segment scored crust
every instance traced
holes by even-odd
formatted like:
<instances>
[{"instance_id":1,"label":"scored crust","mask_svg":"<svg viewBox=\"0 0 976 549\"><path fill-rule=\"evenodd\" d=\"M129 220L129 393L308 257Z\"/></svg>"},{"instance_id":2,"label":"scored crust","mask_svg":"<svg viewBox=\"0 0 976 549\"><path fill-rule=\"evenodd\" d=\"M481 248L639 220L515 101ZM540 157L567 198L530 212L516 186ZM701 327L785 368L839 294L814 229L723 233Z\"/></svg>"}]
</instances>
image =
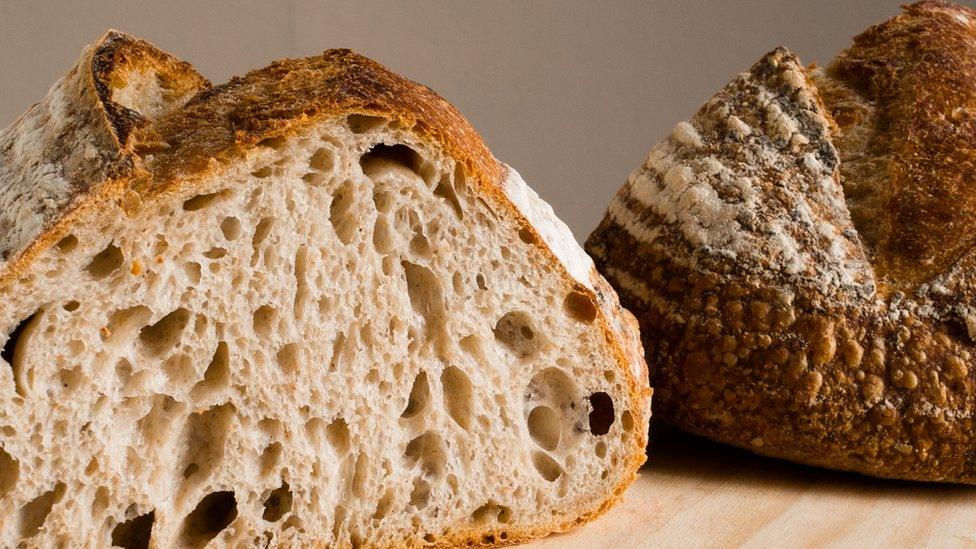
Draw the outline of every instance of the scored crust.
<instances>
[{"instance_id":1,"label":"scored crust","mask_svg":"<svg viewBox=\"0 0 976 549\"><path fill-rule=\"evenodd\" d=\"M612 350L629 391L627 408L639 413L636 424L646 426L650 411L650 391L635 319L620 307L617 297L573 239L568 229L511 169L496 161L474 130L454 108L429 89L409 81L348 50L330 50L318 57L280 61L214 88L188 65L141 41L113 31L85 51L75 68L37 105L0 135L1 177L7 186L0 193L0 244L0 291L31 275L32 260L67 234L90 211L114 200L132 215L218 173L260 145L291 136L328 117L351 116L366 125L377 116L435 146L461 164L487 203L519 223L523 240L535 244L553 265L553 274L595 303L596 323ZM605 500L595 500L591 508L579 509L576 519L509 533L509 543L571 528L597 516L619 498L643 462L647 437L645 428L635 439L628 459L618 467L628 472ZM475 531L439 543L495 544L501 540L483 538L486 532Z\"/></svg>"},{"instance_id":2,"label":"scored crust","mask_svg":"<svg viewBox=\"0 0 976 549\"><path fill-rule=\"evenodd\" d=\"M827 69L805 69L791 52L778 48L737 78L655 148L614 199L604 220L587 241L587 249L640 322L659 416L685 429L765 454L810 464L907 479L976 483L976 257L976 121L976 11L940 2L922 2L906 7L904 14L867 30Z\"/></svg>"}]
</instances>

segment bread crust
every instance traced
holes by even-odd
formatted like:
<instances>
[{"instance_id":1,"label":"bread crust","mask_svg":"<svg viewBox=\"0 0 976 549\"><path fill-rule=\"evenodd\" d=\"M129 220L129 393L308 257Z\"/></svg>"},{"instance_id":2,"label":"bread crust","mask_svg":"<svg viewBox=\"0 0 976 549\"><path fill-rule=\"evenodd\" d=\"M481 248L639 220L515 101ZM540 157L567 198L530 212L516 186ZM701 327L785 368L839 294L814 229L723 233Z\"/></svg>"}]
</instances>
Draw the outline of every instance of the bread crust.
<instances>
[{"instance_id":1,"label":"bread crust","mask_svg":"<svg viewBox=\"0 0 976 549\"><path fill-rule=\"evenodd\" d=\"M884 477L974 483L976 479L976 256L973 248L976 199L976 124L970 114L976 103L976 11L929 0L906 7L904 14L869 29L826 72L805 70L790 52L778 48L736 79L656 148L620 192L585 247L641 322L658 416L690 431L774 457Z\"/></svg>"},{"instance_id":2,"label":"bread crust","mask_svg":"<svg viewBox=\"0 0 976 549\"><path fill-rule=\"evenodd\" d=\"M623 493L644 461L651 393L635 318L620 307L617 296L581 250L569 250L573 265L558 244L572 235L555 217L530 217L527 209L539 210L540 200L533 195L520 205L513 199L509 169L497 161L461 114L430 89L400 77L375 62L347 50L331 50L312 58L279 61L213 88L188 65L143 42L112 31L85 52L67 81L81 91L46 101L78 105L97 114L99 132L105 137L96 144L100 157L118 159L111 170L94 170L77 175L62 173L72 188L59 194L54 206L39 211L40 225L29 234L16 234L17 219L0 224L0 238L5 260L0 266L0 292L18 277L29 276L33 260L83 220L86 212L116 200L129 212L162 201L217 174L251 150L298 133L326 119L352 116L367 125L373 116L386 120L453 158L464 170L491 208L525 230L524 240L534 243L554 267L553 274L594 302L597 312L595 321L615 356L628 391L628 402L621 407L633 411L636 434L629 456L621 466L620 481L606 500L578 510L576 518L524 529L506 529L507 539L477 529L435 542L442 545L512 543L572 528L601 514ZM133 59L167 75L170 88L199 91L154 119L109 100L108 83ZM0 137L13 161L3 181L32 178L31 172L18 168L16 152L10 145L20 133L16 124ZM10 202L32 211L31 190L10 187L0 190L0 203ZM74 135L67 143L44 142L52 151L44 160L61 167L61 160L82 138ZM68 120L72 128L87 129L88 118ZM33 123L43 128L44 119Z\"/></svg>"}]
</instances>

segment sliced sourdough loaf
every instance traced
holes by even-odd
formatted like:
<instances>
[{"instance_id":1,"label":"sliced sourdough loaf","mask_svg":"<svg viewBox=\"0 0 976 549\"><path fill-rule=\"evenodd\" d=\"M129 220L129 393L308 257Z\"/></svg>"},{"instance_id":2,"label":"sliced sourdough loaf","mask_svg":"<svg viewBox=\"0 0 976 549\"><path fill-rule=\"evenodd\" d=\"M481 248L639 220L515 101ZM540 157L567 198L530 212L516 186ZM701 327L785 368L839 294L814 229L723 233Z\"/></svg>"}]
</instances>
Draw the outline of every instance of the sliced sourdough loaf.
<instances>
[{"instance_id":1,"label":"sliced sourdough loaf","mask_svg":"<svg viewBox=\"0 0 976 549\"><path fill-rule=\"evenodd\" d=\"M654 148L613 200L603 221L587 242L588 250L642 324L658 417L700 434L777 457L886 477L976 483L976 115L976 11L942 2L924 1L905 7L905 13L865 31L826 68L805 69L792 53L779 47L736 78Z\"/></svg>"},{"instance_id":2,"label":"sliced sourdough loaf","mask_svg":"<svg viewBox=\"0 0 976 549\"><path fill-rule=\"evenodd\" d=\"M91 47L46 98L0 134L0 326L4 342L0 375L0 506L0 546L66 546L181 547L269 545L400 546L509 543L571 528L606 510L633 479L644 458L650 391L635 322L560 221L514 171L495 160L463 117L439 96L350 51L334 50L308 59L280 61L214 88L192 68L145 43L112 31Z\"/></svg>"}]
</instances>

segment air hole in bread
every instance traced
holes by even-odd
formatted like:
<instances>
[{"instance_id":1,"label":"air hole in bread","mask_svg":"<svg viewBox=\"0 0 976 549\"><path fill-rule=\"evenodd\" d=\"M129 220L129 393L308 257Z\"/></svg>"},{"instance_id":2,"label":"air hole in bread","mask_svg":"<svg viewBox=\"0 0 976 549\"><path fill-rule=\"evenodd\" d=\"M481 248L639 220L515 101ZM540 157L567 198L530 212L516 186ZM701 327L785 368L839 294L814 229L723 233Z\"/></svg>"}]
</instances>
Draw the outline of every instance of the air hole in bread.
<instances>
[{"instance_id":1,"label":"air hole in bread","mask_svg":"<svg viewBox=\"0 0 976 549\"><path fill-rule=\"evenodd\" d=\"M634 427L634 421L633 414L629 410L625 410L622 414L621 419L621 425L624 430L628 432L632 431Z\"/></svg>"},{"instance_id":2,"label":"air hole in bread","mask_svg":"<svg viewBox=\"0 0 976 549\"><path fill-rule=\"evenodd\" d=\"M89 264L85 268L91 277L97 280L104 278L114 273L120 268L124 261L124 257L121 249L112 243L93 257Z\"/></svg>"},{"instance_id":3,"label":"air hole in bread","mask_svg":"<svg viewBox=\"0 0 976 549\"><path fill-rule=\"evenodd\" d=\"M229 349L226 342L220 340L205 371L203 378L195 385L191 391L191 398L195 401L199 401L209 397L218 391L225 388L229 385L230 377L230 364Z\"/></svg>"},{"instance_id":4,"label":"air hole in bread","mask_svg":"<svg viewBox=\"0 0 976 549\"><path fill-rule=\"evenodd\" d=\"M182 533L180 541L183 547L197 548L205 546L234 521L238 514L235 494L231 491L220 491L207 494L184 520Z\"/></svg>"},{"instance_id":5,"label":"air hole in bread","mask_svg":"<svg viewBox=\"0 0 976 549\"><path fill-rule=\"evenodd\" d=\"M432 257L432 251L428 240L421 229L418 228L410 242L409 247L411 253L414 257L426 259Z\"/></svg>"},{"instance_id":6,"label":"air hole in bread","mask_svg":"<svg viewBox=\"0 0 976 549\"><path fill-rule=\"evenodd\" d=\"M442 175L437 184L434 190L434 195L444 199L454 212L459 219L463 219L464 215L463 210L454 187L448 175Z\"/></svg>"},{"instance_id":7,"label":"air hole in bread","mask_svg":"<svg viewBox=\"0 0 976 549\"><path fill-rule=\"evenodd\" d=\"M607 447L605 442L599 441L595 446L594 450L597 457L602 459L606 457L607 451Z\"/></svg>"},{"instance_id":8,"label":"air hole in bread","mask_svg":"<svg viewBox=\"0 0 976 549\"><path fill-rule=\"evenodd\" d=\"M393 203L393 199L388 191L382 186L374 186L373 197L374 205L378 213L388 213L390 207Z\"/></svg>"},{"instance_id":9,"label":"air hole in bread","mask_svg":"<svg viewBox=\"0 0 976 549\"><path fill-rule=\"evenodd\" d=\"M309 265L308 256L309 254L307 246L302 245L296 251L294 267L294 275L296 282L296 288L293 309L294 319L299 320L303 317L309 298L308 269Z\"/></svg>"},{"instance_id":10,"label":"air hole in bread","mask_svg":"<svg viewBox=\"0 0 976 549\"><path fill-rule=\"evenodd\" d=\"M459 342L459 347L477 361L485 360L485 356L483 347L482 340L479 336L475 334L464 336Z\"/></svg>"},{"instance_id":11,"label":"air hole in bread","mask_svg":"<svg viewBox=\"0 0 976 549\"><path fill-rule=\"evenodd\" d=\"M51 512L54 505L59 502L65 492L66 486L63 482L58 482L54 488L38 496L34 499L23 506L19 511L20 538L22 540L30 538L37 534L40 529Z\"/></svg>"},{"instance_id":12,"label":"air hole in bread","mask_svg":"<svg viewBox=\"0 0 976 549\"><path fill-rule=\"evenodd\" d=\"M301 365L301 348L299 344L295 343L290 343L283 346L276 354L276 360L279 367L286 373L293 373L298 371Z\"/></svg>"},{"instance_id":13,"label":"air hole in bread","mask_svg":"<svg viewBox=\"0 0 976 549\"><path fill-rule=\"evenodd\" d=\"M106 486L101 486L96 489L92 504L92 514L93 518L100 518L100 517L108 507L110 495L110 491ZM88 468L92 469L91 477L98 472L97 466L92 468L90 463Z\"/></svg>"},{"instance_id":14,"label":"air hole in bread","mask_svg":"<svg viewBox=\"0 0 976 549\"><path fill-rule=\"evenodd\" d=\"M195 378L196 373L193 364L193 360L186 353L180 353L169 356L162 364L161 368L168 382L168 387L181 389L192 382Z\"/></svg>"},{"instance_id":15,"label":"air hole in bread","mask_svg":"<svg viewBox=\"0 0 976 549\"><path fill-rule=\"evenodd\" d=\"M560 413L548 406L542 405L532 409L527 419L527 424L530 435L535 442L542 448L550 451L555 450L559 443L561 435L562 425L562 417Z\"/></svg>"},{"instance_id":16,"label":"air hole in bread","mask_svg":"<svg viewBox=\"0 0 976 549\"><path fill-rule=\"evenodd\" d=\"M60 252L66 254L70 253L76 249L79 243L78 239L75 235L69 234L57 242L56 247Z\"/></svg>"},{"instance_id":17,"label":"air hole in bread","mask_svg":"<svg viewBox=\"0 0 976 549\"><path fill-rule=\"evenodd\" d=\"M352 114L346 117L347 123L350 129L354 133L359 134L367 132L385 125L388 121L388 119L376 116L361 114Z\"/></svg>"},{"instance_id":18,"label":"air hole in bread","mask_svg":"<svg viewBox=\"0 0 976 549\"><path fill-rule=\"evenodd\" d=\"M346 337L344 331L339 331L333 341L329 369L330 372L334 372L338 369L340 360L342 360L343 355L346 351Z\"/></svg>"},{"instance_id":19,"label":"air hole in bread","mask_svg":"<svg viewBox=\"0 0 976 549\"><path fill-rule=\"evenodd\" d=\"M269 166L265 166L251 172L251 175L259 179L264 179L269 177L273 175L273 168Z\"/></svg>"},{"instance_id":20,"label":"air hole in bread","mask_svg":"<svg viewBox=\"0 0 976 549\"><path fill-rule=\"evenodd\" d=\"M613 401L609 394L602 392L597 392L589 395L589 400L591 408L589 415L589 422L590 432L595 435L601 436L607 434L615 419Z\"/></svg>"},{"instance_id":21,"label":"air hole in bread","mask_svg":"<svg viewBox=\"0 0 976 549\"><path fill-rule=\"evenodd\" d=\"M566 430L563 426L576 425L584 421L579 403L583 399L576 384L566 371L557 367L549 367L534 375L525 390L526 420L529 424L530 434L541 447L558 445L564 442L571 444L571 438L578 436L576 430ZM540 414L533 418L532 413L540 407L545 407L555 413L543 409L535 413ZM558 435L547 430L549 429L559 429ZM533 425L533 419L543 420Z\"/></svg>"},{"instance_id":22,"label":"air hole in bread","mask_svg":"<svg viewBox=\"0 0 976 549\"><path fill-rule=\"evenodd\" d=\"M233 241L239 239L242 235L243 232L242 225L239 219L231 216L223 219L220 225L221 231L225 239L229 241Z\"/></svg>"},{"instance_id":23,"label":"air hole in bread","mask_svg":"<svg viewBox=\"0 0 976 549\"><path fill-rule=\"evenodd\" d=\"M595 320L597 312L597 308L590 295L581 291L572 291L566 297L564 301L564 309L569 316L577 321L589 323Z\"/></svg>"},{"instance_id":24,"label":"air hole in bread","mask_svg":"<svg viewBox=\"0 0 976 549\"><path fill-rule=\"evenodd\" d=\"M260 147L269 148L276 150L282 150L287 144L287 138L283 136L274 136L263 139L256 144Z\"/></svg>"},{"instance_id":25,"label":"air hole in bread","mask_svg":"<svg viewBox=\"0 0 976 549\"><path fill-rule=\"evenodd\" d=\"M496 339L506 348L517 356L524 359L536 354L540 348L540 342L533 327L531 319L525 312L513 311L504 315L497 321L493 331Z\"/></svg>"},{"instance_id":26,"label":"air hole in bread","mask_svg":"<svg viewBox=\"0 0 976 549\"><path fill-rule=\"evenodd\" d=\"M493 523L491 522L506 524L510 522L512 514L511 508L500 504L492 499L489 499L486 503L476 509L472 514L472 520L478 524Z\"/></svg>"},{"instance_id":27,"label":"air hole in bread","mask_svg":"<svg viewBox=\"0 0 976 549\"><path fill-rule=\"evenodd\" d=\"M200 283L202 273L201 266L198 262L188 262L183 265L184 271L189 282L194 286Z\"/></svg>"},{"instance_id":28,"label":"air hole in bread","mask_svg":"<svg viewBox=\"0 0 976 549\"><path fill-rule=\"evenodd\" d=\"M14 458L0 445L0 500L17 485L19 478L20 466L19 462Z\"/></svg>"},{"instance_id":29,"label":"air hole in bread","mask_svg":"<svg viewBox=\"0 0 976 549\"><path fill-rule=\"evenodd\" d=\"M402 412L401 417L409 419L421 413L427 407L430 397L430 389L426 371L421 371L415 378L410 391L406 408Z\"/></svg>"},{"instance_id":30,"label":"air hole in bread","mask_svg":"<svg viewBox=\"0 0 976 549\"><path fill-rule=\"evenodd\" d=\"M538 240L536 233L527 227L521 227L518 232L520 239L524 242L528 244L537 244Z\"/></svg>"},{"instance_id":31,"label":"air hole in bread","mask_svg":"<svg viewBox=\"0 0 976 549\"><path fill-rule=\"evenodd\" d=\"M413 486L410 495L409 504L418 509L424 509L429 501L430 495L430 484L425 480L421 478L415 478L413 481Z\"/></svg>"},{"instance_id":32,"label":"air hole in bread","mask_svg":"<svg viewBox=\"0 0 976 549\"><path fill-rule=\"evenodd\" d=\"M203 411L191 414L187 419L183 429L180 448L182 453L179 463L185 464L183 470L187 471L190 466L195 466L189 475L184 475L185 478L205 479L213 471L220 467L223 459L225 442L236 410L232 404L226 403Z\"/></svg>"},{"instance_id":33,"label":"air hole in bread","mask_svg":"<svg viewBox=\"0 0 976 549\"><path fill-rule=\"evenodd\" d=\"M227 254L227 249L220 247L213 247L206 251L203 255L206 259L215 260L222 258Z\"/></svg>"},{"instance_id":34,"label":"air hole in bread","mask_svg":"<svg viewBox=\"0 0 976 549\"><path fill-rule=\"evenodd\" d=\"M338 455L342 455L347 454L351 446L351 437L347 422L342 418L337 418L327 426L326 431L327 437L330 444Z\"/></svg>"},{"instance_id":35,"label":"air hole in bread","mask_svg":"<svg viewBox=\"0 0 976 549\"><path fill-rule=\"evenodd\" d=\"M137 425L146 448L157 448L163 445L167 439L174 423L175 416L183 411L186 405L167 395L156 395L153 399L153 404L148 413L137 421Z\"/></svg>"},{"instance_id":36,"label":"air hole in bread","mask_svg":"<svg viewBox=\"0 0 976 549\"><path fill-rule=\"evenodd\" d=\"M392 489L387 488L377 503L375 510L372 516L372 518L378 521L383 519L389 512L394 504L395 494Z\"/></svg>"},{"instance_id":37,"label":"air hole in bread","mask_svg":"<svg viewBox=\"0 0 976 549\"><path fill-rule=\"evenodd\" d=\"M419 175L423 167L423 161L421 157L415 150L404 144L388 145L382 143L378 143L360 157L360 164L364 173L371 172L373 167L381 167L384 162L391 163L401 166Z\"/></svg>"},{"instance_id":38,"label":"air hole in bread","mask_svg":"<svg viewBox=\"0 0 976 549\"><path fill-rule=\"evenodd\" d=\"M139 335L139 339L143 346L151 356L159 356L170 350L181 340L183 333L192 315L187 309L180 307L169 313L154 324L142 328Z\"/></svg>"},{"instance_id":39,"label":"air hole in bread","mask_svg":"<svg viewBox=\"0 0 976 549\"><path fill-rule=\"evenodd\" d=\"M260 220L256 226L252 238L252 246L256 254L261 245L269 235L273 224L273 218L265 217Z\"/></svg>"},{"instance_id":40,"label":"air hole in bread","mask_svg":"<svg viewBox=\"0 0 976 549\"><path fill-rule=\"evenodd\" d=\"M474 396L472 384L468 376L461 369L451 366L444 369L441 375L441 381L445 405L449 415L459 426L466 430L470 430Z\"/></svg>"},{"instance_id":41,"label":"air hole in bread","mask_svg":"<svg viewBox=\"0 0 976 549\"><path fill-rule=\"evenodd\" d=\"M72 312L76 311L80 307L80 303L76 300L72 300L67 302L63 305L63 309L68 312Z\"/></svg>"},{"instance_id":42,"label":"air hole in bread","mask_svg":"<svg viewBox=\"0 0 976 549\"><path fill-rule=\"evenodd\" d=\"M360 453L357 457L354 468L354 473L350 483L353 495L357 498L363 498L365 494L367 483L367 477L369 473L368 460L368 456L364 453Z\"/></svg>"},{"instance_id":43,"label":"air hole in bread","mask_svg":"<svg viewBox=\"0 0 976 549\"><path fill-rule=\"evenodd\" d=\"M436 433L428 431L410 441L406 447L404 455L408 462L413 465L419 464L422 471L429 477L440 478L445 471L447 456L443 439Z\"/></svg>"},{"instance_id":44,"label":"air hole in bread","mask_svg":"<svg viewBox=\"0 0 976 549\"><path fill-rule=\"evenodd\" d=\"M480 273L476 275L476 283L479 290L486 290L487 288L485 276Z\"/></svg>"},{"instance_id":45,"label":"air hole in bread","mask_svg":"<svg viewBox=\"0 0 976 549\"><path fill-rule=\"evenodd\" d=\"M351 243L359 229L359 217L353 210L355 203L356 190L352 181L346 181L337 190L330 205L330 213L329 218L335 233L343 244Z\"/></svg>"},{"instance_id":46,"label":"air hole in bread","mask_svg":"<svg viewBox=\"0 0 976 549\"><path fill-rule=\"evenodd\" d=\"M120 387L124 390L128 384L132 375L133 371L131 363L129 360L123 357L118 360L115 367L117 379L118 379Z\"/></svg>"},{"instance_id":47,"label":"air hole in bread","mask_svg":"<svg viewBox=\"0 0 976 549\"><path fill-rule=\"evenodd\" d=\"M393 249L394 243L392 235L390 231L389 223L385 217L378 215L374 225L373 234L373 243L377 252L381 254L387 254Z\"/></svg>"},{"instance_id":48,"label":"air hole in bread","mask_svg":"<svg viewBox=\"0 0 976 549\"><path fill-rule=\"evenodd\" d=\"M292 510L293 495L287 482L283 481L280 487L272 491L263 504L264 509L262 517L265 521L272 522L276 522Z\"/></svg>"},{"instance_id":49,"label":"air hole in bread","mask_svg":"<svg viewBox=\"0 0 976 549\"><path fill-rule=\"evenodd\" d=\"M548 482L553 482L559 478L563 473L563 469L554 459L544 452L536 451L532 457L533 464L538 473Z\"/></svg>"},{"instance_id":50,"label":"air hole in bread","mask_svg":"<svg viewBox=\"0 0 976 549\"><path fill-rule=\"evenodd\" d=\"M439 339L444 325L445 308L441 285L436 276L431 270L423 266L403 260L401 264L404 270L408 296L412 307L423 319L429 337L433 339Z\"/></svg>"},{"instance_id":51,"label":"air hole in bread","mask_svg":"<svg viewBox=\"0 0 976 549\"><path fill-rule=\"evenodd\" d=\"M144 306L135 306L129 308L117 311L111 314L104 329L100 331L101 339L104 341L118 342L127 340L133 337L138 330L151 318L152 314L151 310Z\"/></svg>"},{"instance_id":52,"label":"air hole in bread","mask_svg":"<svg viewBox=\"0 0 976 549\"><path fill-rule=\"evenodd\" d=\"M317 172L310 172L303 175L302 178L303 181L311 186L320 186L324 185L327 179L325 175L321 173Z\"/></svg>"},{"instance_id":53,"label":"air hole in bread","mask_svg":"<svg viewBox=\"0 0 976 549\"><path fill-rule=\"evenodd\" d=\"M197 195L186 200L182 206L183 210L188 211L198 211L208 207L215 203L219 199L225 197L227 193L226 191L219 191L217 192Z\"/></svg>"},{"instance_id":54,"label":"air hole in bread","mask_svg":"<svg viewBox=\"0 0 976 549\"><path fill-rule=\"evenodd\" d=\"M25 379L27 374L26 369L26 348L29 344L36 323L40 316L40 309L20 322L9 335L1 351L0 355L12 368L16 394L22 396L26 395Z\"/></svg>"},{"instance_id":55,"label":"air hole in bread","mask_svg":"<svg viewBox=\"0 0 976 549\"><path fill-rule=\"evenodd\" d=\"M112 531L111 536L112 547L121 547L124 549L147 549L150 543L152 530L154 525L155 517L155 512L154 510L117 524Z\"/></svg>"},{"instance_id":56,"label":"air hole in bread","mask_svg":"<svg viewBox=\"0 0 976 549\"><path fill-rule=\"evenodd\" d=\"M309 160L309 166L313 169L319 172L328 173L332 171L335 165L334 152L327 148L318 148Z\"/></svg>"},{"instance_id":57,"label":"air hole in bread","mask_svg":"<svg viewBox=\"0 0 976 549\"><path fill-rule=\"evenodd\" d=\"M281 443L277 442L273 442L263 449L260 459L261 476L266 476L276 469L280 461L281 456L283 452L283 447Z\"/></svg>"},{"instance_id":58,"label":"air hole in bread","mask_svg":"<svg viewBox=\"0 0 976 549\"><path fill-rule=\"evenodd\" d=\"M277 315L277 311L272 305L264 305L254 311L252 324L253 328L256 333L263 338L267 338L272 333Z\"/></svg>"}]
</instances>

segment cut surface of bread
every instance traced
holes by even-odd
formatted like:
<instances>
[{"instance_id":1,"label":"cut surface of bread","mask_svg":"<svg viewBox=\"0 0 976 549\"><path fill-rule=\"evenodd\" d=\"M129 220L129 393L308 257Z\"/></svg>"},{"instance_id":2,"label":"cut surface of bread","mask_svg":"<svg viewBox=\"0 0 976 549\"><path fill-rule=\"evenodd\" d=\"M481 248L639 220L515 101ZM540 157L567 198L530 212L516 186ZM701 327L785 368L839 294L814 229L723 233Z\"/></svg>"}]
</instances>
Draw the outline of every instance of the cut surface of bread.
<instances>
[{"instance_id":1,"label":"cut surface of bread","mask_svg":"<svg viewBox=\"0 0 976 549\"><path fill-rule=\"evenodd\" d=\"M641 323L658 416L683 428L768 455L886 477L975 483L976 471L976 147L976 11L941 2L922 2L905 7L905 13L866 31L828 67L805 69L791 52L778 48L735 79L657 146L612 201L607 214L585 246Z\"/></svg>"},{"instance_id":2,"label":"cut surface of bread","mask_svg":"<svg viewBox=\"0 0 976 549\"><path fill-rule=\"evenodd\" d=\"M0 505L0 545L49 547L60 544L128 547L492 545L510 543L569 528L601 513L623 492L644 460L650 395L636 325L566 228L512 170L496 161L460 115L434 93L346 50L333 50L313 59L285 60L213 88L190 67L140 41L113 31L89 49L49 96L0 134L0 229L3 350L0 377Z\"/></svg>"}]
</instances>

